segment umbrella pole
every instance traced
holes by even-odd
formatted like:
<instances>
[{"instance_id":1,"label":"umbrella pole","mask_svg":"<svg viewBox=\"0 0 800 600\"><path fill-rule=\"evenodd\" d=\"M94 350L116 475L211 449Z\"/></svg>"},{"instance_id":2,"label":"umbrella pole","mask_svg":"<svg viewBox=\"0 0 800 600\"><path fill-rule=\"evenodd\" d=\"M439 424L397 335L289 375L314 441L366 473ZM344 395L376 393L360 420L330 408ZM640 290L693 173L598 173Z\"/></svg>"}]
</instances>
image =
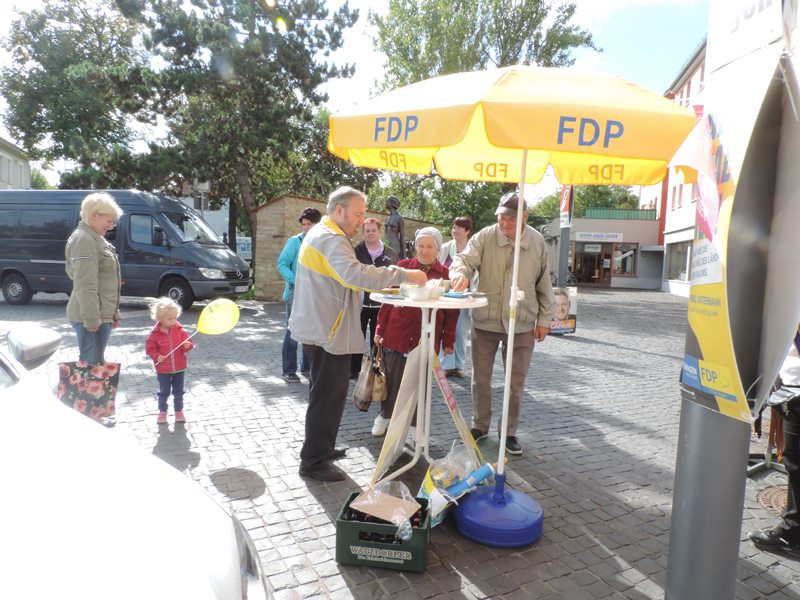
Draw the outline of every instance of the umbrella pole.
<instances>
[{"instance_id":1,"label":"umbrella pole","mask_svg":"<svg viewBox=\"0 0 800 600\"><path fill-rule=\"evenodd\" d=\"M536 500L517 490L505 490L505 460L508 416L513 358L515 327L518 298L517 287L519 267L520 243L522 235L524 204L524 189L526 177L527 150L523 150L519 199L518 205L510 303L510 313L505 365L503 403L500 431L500 444L495 489L480 488L463 497L455 508L454 514L458 530L469 539L492 546L513 548L532 544L542 536L544 511Z\"/></svg>"},{"instance_id":2,"label":"umbrella pole","mask_svg":"<svg viewBox=\"0 0 800 600\"><path fill-rule=\"evenodd\" d=\"M503 402L501 418L500 437L500 448L498 458L498 481L504 481L508 413L510 398L511 378L515 337L515 329L518 301L518 281L520 246L523 224L523 216L525 203L524 194L526 176L527 150L523 150L519 199L517 210L516 232L512 271L512 282L510 292L510 310L506 349Z\"/></svg>"}]
</instances>

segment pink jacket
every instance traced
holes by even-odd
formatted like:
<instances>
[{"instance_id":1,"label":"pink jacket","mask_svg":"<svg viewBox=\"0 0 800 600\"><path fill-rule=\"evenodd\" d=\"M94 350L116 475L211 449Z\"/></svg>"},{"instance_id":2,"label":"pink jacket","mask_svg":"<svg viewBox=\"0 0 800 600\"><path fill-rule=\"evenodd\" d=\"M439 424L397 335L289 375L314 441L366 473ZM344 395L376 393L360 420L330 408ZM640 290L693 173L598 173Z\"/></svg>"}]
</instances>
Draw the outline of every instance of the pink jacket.
<instances>
[{"instance_id":1,"label":"pink jacket","mask_svg":"<svg viewBox=\"0 0 800 600\"><path fill-rule=\"evenodd\" d=\"M153 359L158 373L172 373L182 371L187 368L187 362L186 353L193 348L193 342L189 340L190 349L184 349L182 345L189 337L177 321L168 333L161 332L159 323L155 324L146 341L146 353ZM159 355L167 356L175 347L179 348L174 353L161 363L156 362Z\"/></svg>"}]
</instances>

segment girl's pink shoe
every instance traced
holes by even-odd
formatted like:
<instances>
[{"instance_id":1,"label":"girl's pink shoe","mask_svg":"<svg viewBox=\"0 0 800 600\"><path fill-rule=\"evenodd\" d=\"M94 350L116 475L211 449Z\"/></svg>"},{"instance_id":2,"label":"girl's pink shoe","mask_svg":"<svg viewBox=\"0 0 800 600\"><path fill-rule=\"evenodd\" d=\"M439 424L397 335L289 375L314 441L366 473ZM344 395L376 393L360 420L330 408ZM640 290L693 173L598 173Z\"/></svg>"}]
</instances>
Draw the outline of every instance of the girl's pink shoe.
<instances>
[{"instance_id":1,"label":"girl's pink shoe","mask_svg":"<svg viewBox=\"0 0 800 600\"><path fill-rule=\"evenodd\" d=\"M157 424L166 424L167 422L167 413L162 411L163 412L159 412L157 419Z\"/></svg>"},{"instance_id":2,"label":"girl's pink shoe","mask_svg":"<svg viewBox=\"0 0 800 600\"><path fill-rule=\"evenodd\" d=\"M183 411L179 411L175 413L175 422L185 422L186 420Z\"/></svg>"}]
</instances>

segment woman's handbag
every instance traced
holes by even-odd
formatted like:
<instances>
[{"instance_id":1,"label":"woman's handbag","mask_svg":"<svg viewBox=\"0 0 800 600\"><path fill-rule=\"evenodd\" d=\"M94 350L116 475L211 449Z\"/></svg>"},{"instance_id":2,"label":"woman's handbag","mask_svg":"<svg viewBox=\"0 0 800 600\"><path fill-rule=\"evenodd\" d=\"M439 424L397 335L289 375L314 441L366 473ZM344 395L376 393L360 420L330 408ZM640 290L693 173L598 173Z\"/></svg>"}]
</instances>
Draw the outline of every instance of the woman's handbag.
<instances>
[{"instance_id":1,"label":"woman's handbag","mask_svg":"<svg viewBox=\"0 0 800 600\"><path fill-rule=\"evenodd\" d=\"M372 392L372 401L377 402L383 402L387 397L387 385L385 367L383 359L382 346L376 346L375 354L375 358L373 363L375 372L375 376L373 377Z\"/></svg>"},{"instance_id":2,"label":"woman's handbag","mask_svg":"<svg viewBox=\"0 0 800 600\"><path fill-rule=\"evenodd\" d=\"M68 406L105 425L113 424L115 413L115 400L120 374L120 363L100 363L96 365L90 365L83 361L59 363L59 383L57 391L58 398Z\"/></svg>"},{"instance_id":3,"label":"woman's handbag","mask_svg":"<svg viewBox=\"0 0 800 600\"><path fill-rule=\"evenodd\" d=\"M362 361L361 372L355 386L353 400L356 407L363 412L367 411L372 401L381 402L386 399L387 391L385 370L383 365L382 350L380 346L374 346L370 354L364 356Z\"/></svg>"}]
</instances>

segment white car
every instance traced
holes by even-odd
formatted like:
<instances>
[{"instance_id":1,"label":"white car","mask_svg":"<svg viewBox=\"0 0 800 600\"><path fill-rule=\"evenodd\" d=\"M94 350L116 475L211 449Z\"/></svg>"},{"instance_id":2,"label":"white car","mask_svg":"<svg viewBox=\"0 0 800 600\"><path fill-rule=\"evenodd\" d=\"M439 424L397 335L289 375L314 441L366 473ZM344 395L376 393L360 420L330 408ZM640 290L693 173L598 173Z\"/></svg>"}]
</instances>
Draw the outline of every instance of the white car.
<instances>
[{"instance_id":1,"label":"white car","mask_svg":"<svg viewBox=\"0 0 800 600\"><path fill-rule=\"evenodd\" d=\"M34 373L27 373L21 364L43 363L58 347L61 336L48 330L37 328L7 335L11 353L0 351L0 598L58 599L124 599L259 600L272 597L251 538L244 527L190 479L128 440L62 404Z\"/></svg>"}]
</instances>

